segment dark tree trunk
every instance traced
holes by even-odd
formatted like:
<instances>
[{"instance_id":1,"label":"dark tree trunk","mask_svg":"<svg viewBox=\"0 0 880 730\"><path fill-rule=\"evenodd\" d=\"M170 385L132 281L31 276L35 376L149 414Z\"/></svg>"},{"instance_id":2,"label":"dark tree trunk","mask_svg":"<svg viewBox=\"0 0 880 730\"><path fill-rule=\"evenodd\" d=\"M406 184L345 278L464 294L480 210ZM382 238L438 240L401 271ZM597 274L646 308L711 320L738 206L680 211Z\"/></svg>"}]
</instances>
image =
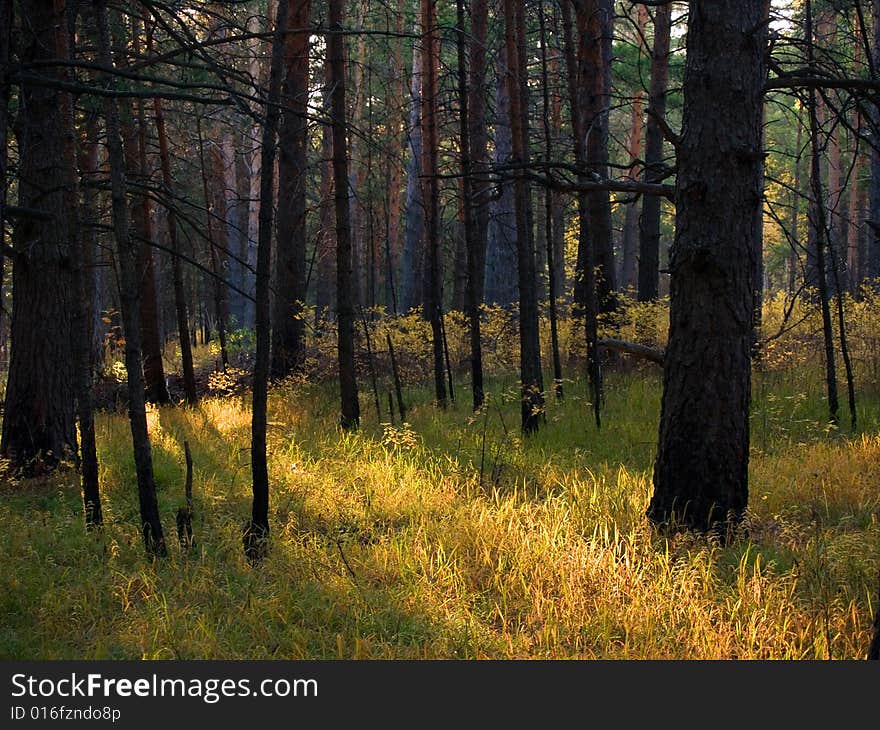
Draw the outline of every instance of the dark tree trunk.
<instances>
[{"instance_id":1,"label":"dark tree trunk","mask_svg":"<svg viewBox=\"0 0 880 730\"><path fill-rule=\"evenodd\" d=\"M139 321L146 395L146 400L151 403L164 404L171 401L165 380L162 356L162 344L160 334L155 271L152 246L155 240L150 199L145 192L134 193L131 217L132 234L139 239L138 249ZM131 114L123 128L126 169L131 180L139 185L145 186L149 184L146 143L146 124L143 99L137 99L132 106ZM134 18L132 30L133 51L136 57L140 55L140 22Z\"/></svg>"},{"instance_id":2,"label":"dark tree trunk","mask_svg":"<svg viewBox=\"0 0 880 730\"><path fill-rule=\"evenodd\" d=\"M70 261L71 222L65 209L68 201L60 181L65 179L63 147L64 123L55 92L40 85L20 84L19 137L19 206L44 212L48 219L22 218L14 228L13 302L11 326L11 351L0 449L14 468L30 473L53 467L76 452L74 393L74 374L70 337L74 302L71 297L73 282ZM56 58L54 30L56 21L51 0L21 4L23 15L19 42L21 62L26 64L44 62Z\"/></svg>"},{"instance_id":3,"label":"dark tree trunk","mask_svg":"<svg viewBox=\"0 0 880 730\"><path fill-rule=\"evenodd\" d=\"M869 209L867 219L868 226L867 265L866 278L874 280L880 278L880 144L874 144L871 151L870 166L870 176ZM880 0L873 0L872 5L873 26L872 51L874 69L880 69ZM874 129L880 129L880 98L872 106Z\"/></svg>"},{"instance_id":4,"label":"dark tree trunk","mask_svg":"<svg viewBox=\"0 0 880 730\"><path fill-rule=\"evenodd\" d=\"M639 210L637 201L626 206L621 245L620 287L622 291L637 291L638 277L638 220ZM630 167L627 177L635 180L635 171L642 157L642 144L644 128L643 109L644 90L640 87L636 91L632 103L630 130L627 146L628 160ZM639 57L639 66L641 70L641 48L648 17L647 8L640 3L637 7L637 16L636 23L637 31L633 40L640 50Z\"/></svg>"},{"instance_id":5,"label":"dark tree trunk","mask_svg":"<svg viewBox=\"0 0 880 730\"><path fill-rule=\"evenodd\" d=\"M579 39L578 101L581 107L582 132L585 136L585 160L589 171L603 179L608 179L608 160L611 41L613 25L613 9L611 0L573 0ZM596 272L596 293L599 313L607 313L615 308L616 281L614 263L610 196L608 190L588 192L588 201L592 256L590 260L585 252L579 254L584 261L591 260Z\"/></svg>"},{"instance_id":6,"label":"dark tree trunk","mask_svg":"<svg viewBox=\"0 0 880 730\"><path fill-rule=\"evenodd\" d=\"M548 187L544 192L544 201L545 205L544 216L546 256L551 343L555 397L562 400L564 394L562 380L562 371L558 332L557 301L558 293L555 260L555 242L553 199L553 193ZM538 8L541 38L541 62L543 97L542 102L545 159L549 163L553 158L550 92L547 51L547 36L543 0L541 1Z\"/></svg>"},{"instance_id":7,"label":"dark tree trunk","mask_svg":"<svg viewBox=\"0 0 880 730\"><path fill-rule=\"evenodd\" d=\"M578 248L573 297L573 317L578 318L583 317L585 330L587 366L595 420L597 427L601 425L601 406L602 392L601 373L598 355L598 308L594 268L586 262L592 261L588 195L582 191L577 194L578 226ZM570 6L569 1L561 4L565 40L564 49L567 73L567 85L575 159L581 171L578 176L579 183L585 181L586 155L583 119L583 111L579 102L578 83L579 66L576 57Z\"/></svg>"},{"instance_id":8,"label":"dark tree trunk","mask_svg":"<svg viewBox=\"0 0 880 730\"><path fill-rule=\"evenodd\" d=\"M644 178L646 182L656 182L663 178L663 131L658 119L665 119L672 3L656 7L654 11L654 35L645 138L645 169ZM660 234L661 202L660 196L643 196L639 233L638 300L643 302L658 299L659 293Z\"/></svg>"},{"instance_id":9,"label":"dark tree trunk","mask_svg":"<svg viewBox=\"0 0 880 730\"><path fill-rule=\"evenodd\" d=\"M300 31L286 34L284 49L284 73L281 102L282 106L279 136L279 190L276 253L275 306L272 330L272 348L271 377L280 379L300 369L304 356L304 320L302 313L306 295L306 193L308 126L306 115L309 87L309 33ZM311 0L293 0L288 25L290 30L305 29L310 24Z\"/></svg>"},{"instance_id":10,"label":"dark tree trunk","mask_svg":"<svg viewBox=\"0 0 880 730\"><path fill-rule=\"evenodd\" d=\"M57 96L61 120L64 198L67 244L71 253L73 293L73 314L70 335L74 366L77 413L80 432L80 458L81 482L86 527L100 527L103 522L99 486L99 473L92 402L89 325L91 317L90 298L87 294L85 263L86 257L79 216L76 131L73 100L70 92L60 91ZM75 19L75 10L64 0L54 0L56 26L55 35L57 58L72 62L71 41L71 28ZM62 68L59 72L60 81L73 81L71 70Z\"/></svg>"},{"instance_id":11,"label":"dark tree trunk","mask_svg":"<svg viewBox=\"0 0 880 730\"><path fill-rule=\"evenodd\" d=\"M423 60L424 54L420 43L413 45L412 77L410 91L410 109L408 142L409 154L406 173L407 179L405 197L405 230L400 281L401 285L400 294L401 312L406 313L422 305L424 301L423 283L425 244L425 211L420 178L422 161L422 125L421 121Z\"/></svg>"},{"instance_id":12,"label":"dark tree trunk","mask_svg":"<svg viewBox=\"0 0 880 730\"><path fill-rule=\"evenodd\" d=\"M517 231L514 184L506 175L499 184L501 194L492 202L488 225L487 253L485 259L484 296L488 304L510 307L517 301L517 277L516 273ZM516 63L509 57L506 47L501 47L496 65L497 79L497 91L495 109L495 126L494 145L496 165L502 166L510 163L512 154L511 109L511 76L508 69Z\"/></svg>"},{"instance_id":13,"label":"dark tree trunk","mask_svg":"<svg viewBox=\"0 0 880 730\"><path fill-rule=\"evenodd\" d=\"M360 413L356 374L354 341L355 327L355 307L352 288L352 252L349 214L346 84L343 26L344 18L344 0L329 0L329 31L327 35L327 50L328 78L331 89L331 112L333 139L333 166L335 191L337 292L338 362L341 402L340 426L345 430L354 430L358 428Z\"/></svg>"},{"instance_id":14,"label":"dark tree trunk","mask_svg":"<svg viewBox=\"0 0 880 730\"><path fill-rule=\"evenodd\" d=\"M442 311L442 279L440 237L440 219L438 167L439 145L437 120L438 104L439 37L437 24L435 0L421 0L422 35L424 52L421 103L422 142L422 172L423 176L422 193L426 213L425 232L426 256L425 267L423 316L431 324L435 399L440 408L445 408L447 404L444 357Z\"/></svg>"},{"instance_id":15,"label":"dark tree trunk","mask_svg":"<svg viewBox=\"0 0 880 730\"><path fill-rule=\"evenodd\" d=\"M796 153L793 186L791 197L791 212L789 230L790 241L789 242L790 248L788 260L788 291L790 295L794 295L796 288L796 277L799 266L800 258L799 254L800 246L799 219L801 191L802 143L803 127L799 118L797 122Z\"/></svg>"},{"instance_id":16,"label":"dark tree trunk","mask_svg":"<svg viewBox=\"0 0 880 730\"><path fill-rule=\"evenodd\" d=\"M466 288L471 355L472 399L473 411L479 410L484 400L480 322L480 287L476 281L481 275L481 258L475 223L474 189L472 177L473 168L471 150L468 83L466 53L465 12L463 0L457 0L457 15L458 33L457 37L459 101L460 105L460 163L462 174L462 203L464 236L467 256L467 274L468 280ZM485 33L485 20L486 2L478 2L473 9L480 15L473 20L474 29Z\"/></svg>"},{"instance_id":17,"label":"dark tree trunk","mask_svg":"<svg viewBox=\"0 0 880 730\"><path fill-rule=\"evenodd\" d=\"M108 95L103 98L111 188L113 222L119 272L119 292L125 340L125 359L127 374L128 411L132 435L135 466L137 477L142 533L147 553L152 556L165 556L166 546L159 511L146 416L144 375L142 368L139 315L140 309L140 288L138 284L138 252L139 244L131 236L128 213L129 205L126 194L124 159L118 108L115 98ZM99 39L99 62L109 69L113 66L105 0L94 0ZM115 90L115 77L108 73L106 85L110 91Z\"/></svg>"},{"instance_id":18,"label":"dark tree trunk","mask_svg":"<svg viewBox=\"0 0 880 730\"><path fill-rule=\"evenodd\" d=\"M489 214L488 198L492 190L487 179L488 163L487 103L485 86L486 80L488 25L488 0L474 0L471 4L471 24L468 78L468 115L471 168L474 176L471 183L473 214L473 240L476 255L475 268L469 274L469 286L476 286L476 300L481 304L484 300L485 267L486 263Z\"/></svg>"},{"instance_id":19,"label":"dark tree trunk","mask_svg":"<svg viewBox=\"0 0 880 730\"><path fill-rule=\"evenodd\" d=\"M271 244L273 220L273 202L276 139L279 122L279 107L284 36L289 9L289 0L279 0L271 56L268 91L260 155L261 163L260 197L256 277L256 349L253 373L251 461L252 471L252 515L244 535L244 548L246 556L253 564L262 560L268 548L269 528L269 484L266 443L268 384L270 361L270 305L269 294L271 271Z\"/></svg>"},{"instance_id":20,"label":"dark tree trunk","mask_svg":"<svg viewBox=\"0 0 880 730\"><path fill-rule=\"evenodd\" d=\"M184 391L187 404L194 407L198 401L191 344L189 334L189 323L181 257L181 246L178 238L176 214L171 205L167 211L167 224L170 246L172 252L171 259L175 311L181 355L181 361ZM155 120L159 146L160 163L166 195L172 196L175 188L171 173L169 152L162 100L157 97L154 101Z\"/></svg>"},{"instance_id":21,"label":"dark tree trunk","mask_svg":"<svg viewBox=\"0 0 880 730\"><path fill-rule=\"evenodd\" d=\"M654 471L654 493L646 515L656 525L705 531L738 523L747 507L748 489L752 255L761 207L761 124L767 28L764 20L764 0L691 0L689 10L682 130L676 187L676 235L670 258L672 276L669 338L665 358L659 441Z\"/></svg>"},{"instance_id":22,"label":"dark tree trunk","mask_svg":"<svg viewBox=\"0 0 880 730\"><path fill-rule=\"evenodd\" d=\"M529 161L527 129L524 124L524 89L526 85L527 66L526 61L524 8L522 0L504 0L505 42L508 60L512 149L512 164L519 168L514 176L519 302L521 408L521 429L524 434L535 433L539 428L544 416L543 377L541 366L534 245L532 236L529 206L529 190L524 170Z\"/></svg>"},{"instance_id":23,"label":"dark tree trunk","mask_svg":"<svg viewBox=\"0 0 880 730\"><path fill-rule=\"evenodd\" d=\"M319 229L316 243L317 253L316 317L329 315L330 311L335 309L335 283L336 279L335 258L336 254L334 214L333 155L332 130L330 125L322 125L321 160L321 167L319 189ZM328 78L324 92L324 106L329 108L331 89Z\"/></svg>"},{"instance_id":24,"label":"dark tree trunk","mask_svg":"<svg viewBox=\"0 0 880 730\"><path fill-rule=\"evenodd\" d=\"M5 270L5 257L2 249L6 243L5 229L6 213L8 149L9 112L10 85L7 78L11 68L10 63L13 17L13 0L0 0L0 303L3 299L3 285ZM0 332L3 332L3 320L4 308L0 306ZM0 335L0 353L2 353L2 335Z\"/></svg>"}]
</instances>

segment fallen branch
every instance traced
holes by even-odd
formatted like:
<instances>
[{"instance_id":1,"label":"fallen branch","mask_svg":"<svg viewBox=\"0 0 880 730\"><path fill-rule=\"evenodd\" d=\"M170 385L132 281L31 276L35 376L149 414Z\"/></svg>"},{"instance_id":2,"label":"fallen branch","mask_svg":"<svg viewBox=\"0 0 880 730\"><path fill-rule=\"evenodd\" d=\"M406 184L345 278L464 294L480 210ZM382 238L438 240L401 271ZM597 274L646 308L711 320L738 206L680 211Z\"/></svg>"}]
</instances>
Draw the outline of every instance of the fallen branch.
<instances>
[{"instance_id":1,"label":"fallen branch","mask_svg":"<svg viewBox=\"0 0 880 730\"><path fill-rule=\"evenodd\" d=\"M608 338L602 338L597 341L598 346L607 349L618 351L628 354L635 357L645 359L663 366L665 354L663 350L644 345Z\"/></svg>"}]
</instances>

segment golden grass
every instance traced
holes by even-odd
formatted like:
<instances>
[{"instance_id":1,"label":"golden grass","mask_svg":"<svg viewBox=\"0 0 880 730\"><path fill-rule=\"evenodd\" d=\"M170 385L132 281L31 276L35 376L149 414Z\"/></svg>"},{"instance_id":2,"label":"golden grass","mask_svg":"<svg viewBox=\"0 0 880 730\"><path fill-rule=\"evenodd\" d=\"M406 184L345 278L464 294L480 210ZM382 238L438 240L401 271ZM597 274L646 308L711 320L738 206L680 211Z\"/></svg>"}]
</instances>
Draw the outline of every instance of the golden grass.
<instances>
[{"instance_id":1,"label":"golden grass","mask_svg":"<svg viewBox=\"0 0 880 730\"><path fill-rule=\"evenodd\" d=\"M149 413L154 457L165 529L174 532L173 511L182 502L183 440L189 440L195 464L196 551L183 555L169 533L170 558L149 565L141 548L128 423L122 414L103 414L97 423L106 527L100 535L84 533L75 474L65 473L43 482L9 482L1 487L0 654L5 658L683 658L860 658L867 648L880 554L880 439L873 433L846 438L821 427L821 401L806 398L803 419L763 418L788 392L770 382L755 409L753 430L765 428L763 443L752 454L749 532L727 548L690 536L659 538L645 524L659 392L656 376L637 374L609 379L606 427L598 432L591 422L580 383L568 383L569 399L548 405L548 424L536 438L523 441L515 432L517 405L498 384L485 413L473 416L462 403L440 414L424 394L411 391L411 426L377 425L365 393L363 430L354 435L338 432L333 388L293 383L274 389L270 401L271 552L263 566L253 570L242 555L241 528L250 510L250 402L240 397L206 399L197 409L163 408Z\"/></svg>"}]
</instances>

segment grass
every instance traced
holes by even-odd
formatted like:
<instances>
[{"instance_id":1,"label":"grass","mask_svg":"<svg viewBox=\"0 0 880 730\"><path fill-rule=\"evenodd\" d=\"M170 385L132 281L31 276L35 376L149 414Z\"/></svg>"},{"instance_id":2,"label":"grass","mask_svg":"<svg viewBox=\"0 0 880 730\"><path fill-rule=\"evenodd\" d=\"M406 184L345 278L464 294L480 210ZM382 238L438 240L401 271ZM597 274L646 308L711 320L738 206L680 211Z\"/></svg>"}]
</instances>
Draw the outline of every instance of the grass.
<instances>
[{"instance_id":1,"label":"grass","mask_svg":"<svg viewBox=\"0 0 880 730\"><path fill-rule=\"evenodd\" d=\"M130 435L124 414L104 413L97 420L106 529L96 535L84 532L77 477L71 470L40 481L5 480L0 489L2 565L0 569L0 657L21 659L92 658L553 658L812 659L864 657L869 640L880 553L880 449L878 400L866 399L860 433L827 428L820 393L801 372L796 387L780 374L756 375L748 535L726 548L693 536L657 537L644 523L659 410L660 383L654 370L609 376L603 429L593 426L583 383L569 382L564 403L548 402L547 426L527 441L520 438L514 381L493 380L488 408L474 416L465 393L444 413L434 408L426 391L408 390L408 426L378 424L369 393L362 394L363 428L355 435L337 430L337 397L333 384L288 383L273 390L270 401L271 552L261 568L252 569L242 555L241 528L250 511L249 403L246 397L207 398L197 409L163 408L149 414L161 510L172 553L166 561L147 563L141 543ZM175 509L183 502L183 439L191 444L195 466L196 552L181 554L173 537Z\"/></svg>"}]
</instances>

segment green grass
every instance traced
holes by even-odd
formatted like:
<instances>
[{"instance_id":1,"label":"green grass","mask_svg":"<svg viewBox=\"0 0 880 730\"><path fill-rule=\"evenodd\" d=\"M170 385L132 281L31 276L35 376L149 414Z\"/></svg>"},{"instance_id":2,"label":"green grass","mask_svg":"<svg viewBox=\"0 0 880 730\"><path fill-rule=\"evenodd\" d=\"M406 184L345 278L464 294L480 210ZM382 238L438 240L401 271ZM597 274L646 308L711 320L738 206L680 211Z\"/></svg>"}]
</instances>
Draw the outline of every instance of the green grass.
<instances>
[{"instance_id":1,"label":"green grass","mask_svg":"<svg viewBox=\"0 0 880 730\"><path fill-rule=\"evenodd\" d=\"M271 552L258 570L244 560L240 530L250 511L249 400L238 397L208 399L196 410L165 408L150 413L154 463L171 556L153 565L145 560L140 534L129 426L123 414L102 414L97 421L106 529L94 535L84 532L77 476L69 471L47 479L1 483L0 656L8 658L860 658L867 648L880 558L880 398L863 395L860 432L828 428L825 408L816 372L755 374L749 534L726 548L692 536L658 538L645 523L659 411L660 380L653 370L609 374L602 430L594 426L583 382L567 382L564 403L548 402L546 426L533 438L520 438L515 380L491 380L489 404L480 415L470 413L466 383L459 383L458 402L443 413L434 407L426 390L408 389L408 427L378 424L370 393L362 393L363 429L354 435L339 432L337 396L334 384L281 385L270 396ZM189 440L195 465L196 551L182 555L174 537L174 512L183 499L183 439Z\"/></svg>"}]
</instances>

